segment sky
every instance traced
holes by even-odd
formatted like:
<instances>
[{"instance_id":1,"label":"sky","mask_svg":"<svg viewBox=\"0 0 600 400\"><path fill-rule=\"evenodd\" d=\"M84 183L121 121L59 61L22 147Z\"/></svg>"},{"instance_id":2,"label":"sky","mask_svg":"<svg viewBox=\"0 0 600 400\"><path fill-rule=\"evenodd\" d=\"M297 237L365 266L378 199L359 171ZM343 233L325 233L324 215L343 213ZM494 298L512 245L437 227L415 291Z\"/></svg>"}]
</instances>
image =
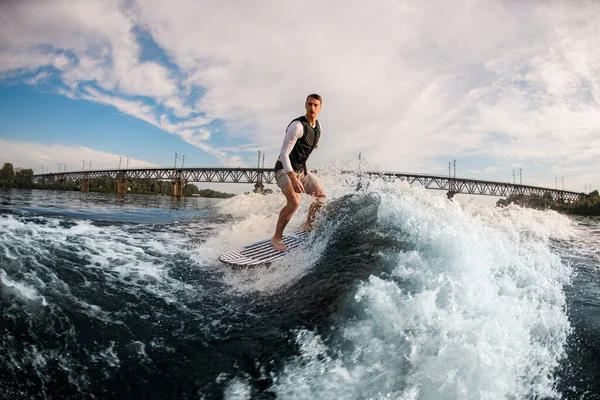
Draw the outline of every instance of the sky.
<instances>
[{"instance_id":1,"label":"sky","mask_svg":"<svg viewBox=\"0 0 600 400\"><path fill-rule=\"evenodd\" d=\"M265 154L265 167L274 166L288 122L303 114L306 95L318 92L323 98L321 143L308 162L310 168L362 157L383 170L448 175L448 163L456 161L456 176L580 191L600 186L598 171L600 151L600 2L589 0L452 0L295 1L237 0L218 1L196 0L0 0L0 163L10 162L16 167L47 171L161 166L232 167L256 166L258 150Z\"/></svg>"}]
</instances>

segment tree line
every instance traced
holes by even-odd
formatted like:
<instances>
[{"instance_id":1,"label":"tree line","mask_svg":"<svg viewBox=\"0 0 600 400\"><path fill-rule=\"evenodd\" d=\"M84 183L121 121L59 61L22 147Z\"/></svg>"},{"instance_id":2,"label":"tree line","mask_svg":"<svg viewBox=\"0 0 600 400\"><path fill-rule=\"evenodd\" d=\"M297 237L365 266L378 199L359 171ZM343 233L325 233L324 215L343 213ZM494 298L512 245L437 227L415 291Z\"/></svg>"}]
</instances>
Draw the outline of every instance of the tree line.
<instances>
[{"instance_id":1,"label":"tree line","mask_svg":"<svg viewBox=\"0 0 600 400\"><path fill-rule=\"evenodd\" d=\"M0 187L4 187L6 188L10 187L19 188L34 188L33 180L33 176L34 172L32 169L19 169L18 168L16 172L11 163L5 163L0 171Z\"/></svg>"},{"instance_id":2,"label":"tree line","mask_svg":"<svg viewBox=\"0 0 600 400\"><path fill-rule=\"evenodd\" d=\"M556 202L549 193L542 196L536 195L527 196L523 195L513 196L503 199L497 200L497 206L505 206L512 203L527 207L539 209L551 209L562 213L586 216L600 216L600 196L597 190L596 190L575 201L570 202L560 200Z\"/></svg>"},{"instance_id":3,"label":"tree line","mask_svg":"<svg viewBox=\"0 0 600 400\"><path fill-rule=\"evenodd\" d=\"M14 169L12 163L5 163L0 171L0 188L21 188L34 189L69 190L76 191L81 190L81 182L47 182L33 183L34 170L30 169ZM137 179L128 181L128 193L135 194L162 195L173 195L173 186L172 182L153 179ZM235 194L225 193L209 189L199 189L195 184L187 184L183 186L182 196L191 196L196 195L201 197L214 198L227 198L235 196ZM101 179L89 179L89 191L94 192L117 193L117 180L113 179Z\"/></svg>"}]
</instances>

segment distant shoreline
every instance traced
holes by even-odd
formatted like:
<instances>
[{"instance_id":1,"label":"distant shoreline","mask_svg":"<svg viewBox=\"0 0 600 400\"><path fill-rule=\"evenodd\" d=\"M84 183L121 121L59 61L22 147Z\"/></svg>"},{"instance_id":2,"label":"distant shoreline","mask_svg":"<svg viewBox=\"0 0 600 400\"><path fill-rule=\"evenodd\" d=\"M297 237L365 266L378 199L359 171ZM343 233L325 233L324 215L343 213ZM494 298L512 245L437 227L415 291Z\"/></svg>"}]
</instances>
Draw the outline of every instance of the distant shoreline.
<instances>
[{"instance_id":1,"label":"distant shoreline","mask_svg":"<svg viewBox=\"0 0 600 400\"><path fill-rule=\"evenodd\" d=\"M554 201L551 197L535 196L514 196L504 199L497 200L496 206L506 206L510 204L516 204L521 206L543 210L551 209L558 212L571 215L588 216L600 216L600 196L597 190L588 194L583 198L572 202L560 201Z\"/></svg>"},{"instance_id":2,"label":"distant shoreline","mask_svg":"<svg viewBox=\"0 0 600 400\"><path fill-rule=\"evenodd\" d=\"M77 183L33 183L33 177L34 173L32 169L14 168L11 163L5 163L0 170L0 188L14 188L31 189L52 190L75 191L81 190L81 185ZM137 179L127 183L127 193L132 194L161 195L173 195L173 185L171 182L153 179ZM199 189L195 184L185 184L182 189L181 195L185 197L222 198L230 198L235 196L235 194L221 192L210 189ZM89 192L114 193L118 193L118 184L115 179L89 179Z\"/></svg>"},{"instance_id":3,"label":"distant shoreline","mask_svg":"<svg viewBox=\"0 0 600 400\"><path fill-rule=\"evenodd\" d=\"M38 184L24 185L7 185L6 182L0 181L0 188L13 189L26 189L47 190L70 191L76 192L81 190L80 186L72 185L42 185ZM209 189L197 189L191 193L184 192L183 197L214 198L230 198L236 196L236 194L221 192ZM153 192L149 191L130 190L126 194L165 196L172 196L172 193ZM91 187L88 193L96 193L117 194L117 190L105 189L100 189Z\"/></svg>"}]
</instances>

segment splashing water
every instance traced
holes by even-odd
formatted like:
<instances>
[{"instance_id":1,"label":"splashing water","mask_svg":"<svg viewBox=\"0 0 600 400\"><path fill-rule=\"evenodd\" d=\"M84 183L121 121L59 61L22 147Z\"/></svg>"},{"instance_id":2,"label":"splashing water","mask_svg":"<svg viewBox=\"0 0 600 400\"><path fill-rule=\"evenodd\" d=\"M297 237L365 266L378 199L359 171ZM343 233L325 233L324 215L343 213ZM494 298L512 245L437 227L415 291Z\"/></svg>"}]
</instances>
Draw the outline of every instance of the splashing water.
<instances>
[{"instance_id":1,"label":"splashing water","mask_svg":"<svg viewBox=\"0 0 600 400\"><path fill-rule=\"evenodd\" d=\"M284 201L282 194L238 196L210 204L174 205L166 219L164 210L143 212L137 209L152 209L131 200L123 221L122 205L99 199L96 213L73 215L67 196L48 215L27 196L25 212L14 194L8 196L8 212L0 213L0 300L3 306L1 352L0 396L13 397L19 393L41 398L146 397L246 399L268 397L285 399L332 398L457 399L558 398L567 392L558 382L570 378L569 341L573 334L567 296L572 285L576 262L600 265L588 240L582 240L579 225L563 215L514 207L498 208L450 202L443 196L399 182L367 181L340 172L362 166L338 163L318 170L329 199L307 247L268 267L236 271L217 261L220 253L270 236ZM306 197L288 229L297 228L306 216L311 199ZM580 386L574 393L592 392L598 388ZM591 300L598 310L600 300Z\"/></svg>"}]
</instances>

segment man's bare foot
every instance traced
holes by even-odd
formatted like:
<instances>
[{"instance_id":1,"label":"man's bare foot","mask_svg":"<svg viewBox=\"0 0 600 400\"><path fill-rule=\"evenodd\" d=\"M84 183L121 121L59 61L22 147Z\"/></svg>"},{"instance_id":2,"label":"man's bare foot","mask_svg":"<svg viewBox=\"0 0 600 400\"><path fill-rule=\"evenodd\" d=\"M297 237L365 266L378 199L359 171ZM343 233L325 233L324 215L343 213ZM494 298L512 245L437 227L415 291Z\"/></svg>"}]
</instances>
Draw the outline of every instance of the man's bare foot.
<instances>
[{"instance_id":1,"label":"man's bare foot","mask_svg":"<svg viewBox=\"0 0 600 400\"><path fill-rule=\"evenodd\" d=\"M281 239L272 238L271 241L272 246L277 250L281 252L287 252L288 250L284 243L283 243Z\"/></svg>"}]
</instances>

